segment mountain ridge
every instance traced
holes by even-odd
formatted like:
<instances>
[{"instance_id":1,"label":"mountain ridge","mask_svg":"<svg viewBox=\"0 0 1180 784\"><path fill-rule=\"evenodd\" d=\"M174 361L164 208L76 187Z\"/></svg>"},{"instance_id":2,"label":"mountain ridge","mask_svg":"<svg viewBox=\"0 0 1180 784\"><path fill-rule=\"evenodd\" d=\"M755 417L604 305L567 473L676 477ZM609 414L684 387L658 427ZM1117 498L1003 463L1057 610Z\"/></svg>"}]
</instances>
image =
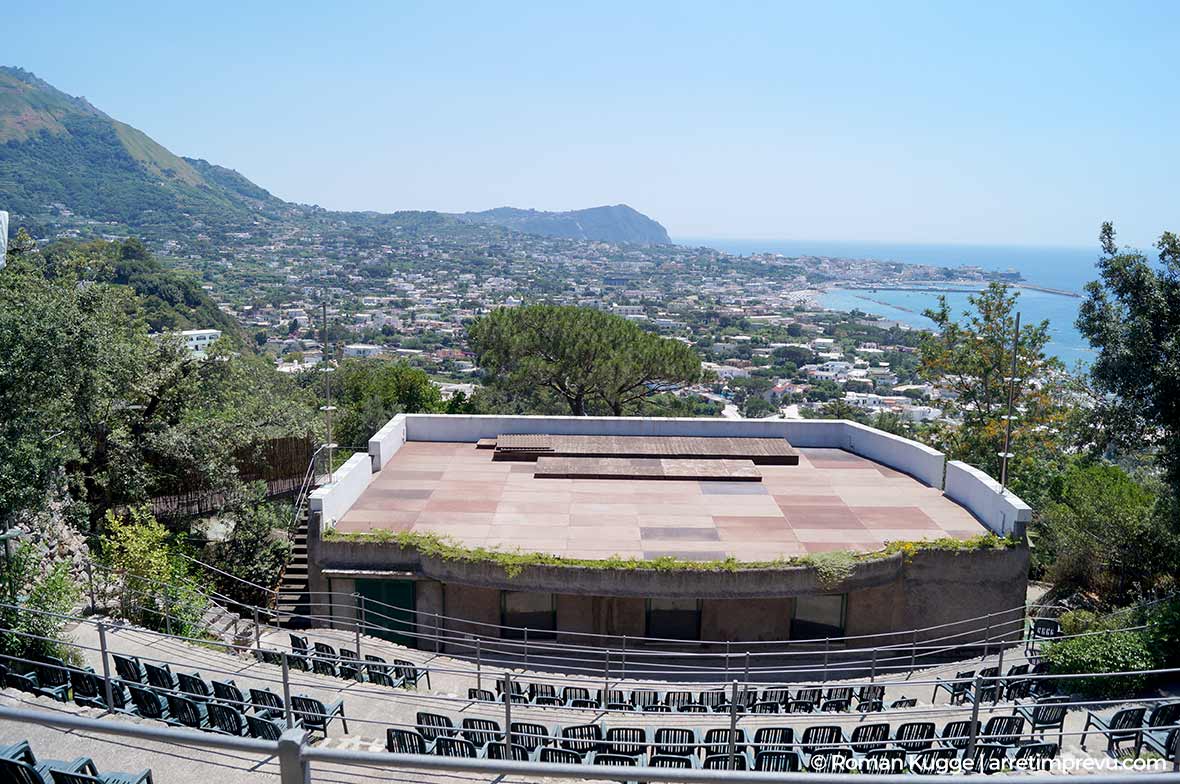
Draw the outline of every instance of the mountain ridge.
<instances>
[{"instance_id":1,"label":"mountain ridge","mask_svg":"<svg viewBox=\"0 0 1180 784\"><path fill-rule=\"evenodd\" d=\"M284 201L240 173L200 158L177 155L143 132L106 114L85 99L68 95L25 69L0 65L0 207L13 213L10 232L25 224L35 231L52 226L95 235L133 233L158 246L200 235L224 243L232 235L256 231L260 226L294 220L309 226L326 221L369 226L396 221L410 224L417 230L461 236L485 226L544 236L651 244L671 243L663 226L623 204L557 213L499 208L482 212L458 214L425 211L377 212L340 212Z\"/></svg>"}]
</instances>

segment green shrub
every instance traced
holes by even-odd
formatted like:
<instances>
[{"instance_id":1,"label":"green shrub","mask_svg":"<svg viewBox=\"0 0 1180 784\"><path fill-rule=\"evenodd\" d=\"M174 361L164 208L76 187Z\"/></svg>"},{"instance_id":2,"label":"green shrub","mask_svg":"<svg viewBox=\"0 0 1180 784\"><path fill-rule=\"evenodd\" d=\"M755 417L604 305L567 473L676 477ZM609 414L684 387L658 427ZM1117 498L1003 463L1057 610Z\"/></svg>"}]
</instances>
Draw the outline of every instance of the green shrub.
<instances>
[{"instance_id":1,"label":"green shrub","mask_svg":"<svg viewBox=\"0 0 1180 784\"><path fill-rule=\"evenodd\" d=\"M2 601L9 602L8 590L14 590L18 605L38 610L43 613L15 609L9 605L0 610L0 623L6 631L0 633L0 654L25 659L48 655L71 659L65 631L67 620L42 613L70 615L80 597L80 590L71 578L65 561L54 563L37 558L34 547L23 543L0 567L1 582L6 590Z\"/></svg>"},{"instance_id":2,"label":"green shrub","mask_svg":"<svg viewBox=\"0 0 1180 784\"><path fill-rule=\"evenodd\" d=\"M1155 662L1145 635L1139 632L1119 631L1069 639L1048 645L1044 651L1054 674L1106 673L1153 669ZM1128 698L1141 692L1148 684L1148 675L1131 675L1117 677L1101 676L1071 679L1061 684L1063 690L1086 696L1105 699Z\"/></svg>"},{"instance_id":3,"label":"green shrub","mask_svg":"<svg viewBox=\"0 0 1180 784\"><path fill-rule=\"evenodd\" d=\"M1063 613L1059 619L1063 634L1068 636L1090 632L1108 630L1115 630L1127 626L1133 625L1131 615L1127 613L1101 614L1086 610L1073 610Z\"/></svg>"},{"instance_id":4,"label":"green shrub","mask_svg":"<svg viewBox=\"0 0 1180 784\"><path fill-rule=\"evenodd\" d=\"M1149 649L1155 657L1158 667L1163 668L1180 666L1180 597L1174 597L1166 601L1144 609L1142 621L1148 625L1145 635Z\"/></svg>"}]
</instances>

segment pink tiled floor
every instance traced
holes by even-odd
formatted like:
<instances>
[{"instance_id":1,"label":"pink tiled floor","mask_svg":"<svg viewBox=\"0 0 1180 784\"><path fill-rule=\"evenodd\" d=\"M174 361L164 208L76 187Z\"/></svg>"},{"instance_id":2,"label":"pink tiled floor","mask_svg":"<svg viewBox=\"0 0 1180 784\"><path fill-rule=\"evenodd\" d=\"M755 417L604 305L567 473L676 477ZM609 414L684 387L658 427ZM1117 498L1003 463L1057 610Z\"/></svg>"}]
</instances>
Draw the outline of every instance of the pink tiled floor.
<instances>
[{"instance_id":1,"label":"pink tiled floor","mask_svg":"<svg viewBox=\"0 0 1180 784\"><path fill-rule=\"evenodd\" d=\"M889 541L975 536L986 531L965 509L908 476L858 456L838 450L802 448L799 466L758 466L763 478L761 483L640 480L534 479L532 463L492 462L492 452L464 443L410 442L404 445L337 526L343 532L379 529L443 533L467 545L538 551L583 558L618 556L655 557L663 555L708 560L730 556L743 560L759 560L840 549L872 551Z\"/></svg>"}]
</instances>

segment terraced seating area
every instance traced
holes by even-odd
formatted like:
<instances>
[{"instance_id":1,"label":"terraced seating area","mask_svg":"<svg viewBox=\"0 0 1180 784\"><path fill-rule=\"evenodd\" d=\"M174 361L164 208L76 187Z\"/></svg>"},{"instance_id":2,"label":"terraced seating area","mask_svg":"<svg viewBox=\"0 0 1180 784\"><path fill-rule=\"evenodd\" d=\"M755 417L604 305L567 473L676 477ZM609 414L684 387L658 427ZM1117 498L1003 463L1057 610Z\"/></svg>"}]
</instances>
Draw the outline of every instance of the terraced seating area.
<instances>
[{"instance_id":1,"label":"terraced seating area","mask_svg":"<svg viewBox=\"0 0 1180 784\"><path fill-rule=\"evenodd\" d=\"M7 784L154 784L151 769L132 773L109 771L99 771L92 759L88 757L80 757L69 760L59 760L38 758L27 740L0 748L0 779Z\"/></svg>"}]
</instances>

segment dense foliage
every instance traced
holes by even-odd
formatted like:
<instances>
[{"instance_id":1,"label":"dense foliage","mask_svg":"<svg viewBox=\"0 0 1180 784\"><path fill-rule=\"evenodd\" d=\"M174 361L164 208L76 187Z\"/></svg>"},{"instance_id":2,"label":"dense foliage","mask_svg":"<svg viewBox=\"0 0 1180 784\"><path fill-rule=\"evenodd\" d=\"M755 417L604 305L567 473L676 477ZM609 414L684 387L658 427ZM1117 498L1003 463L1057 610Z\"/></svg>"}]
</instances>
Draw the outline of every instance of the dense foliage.
<instances>
[{"instance_id":1,"label":"dense foliage","mask_svg":"<svg viewBox=\"0 0 1180 784\"><path fill-rule=\"evenodd\" d=\"M1054 674L1070 674L1126 672L1153 669L1155 659L1143 635L1134 631L1108 631L1072 638L1046 646L1044 654ZM1071 679L1061 688L1083 695L1103 699L1120 699L1141 693L1149 683L1149 677L1145 675L1112 676L1100 675L1092 677Z\"/></svg>"},{"instance_id":2,"label":"dense foliage","mask_svg":"<svg viewBox=\"0 0 1180 784\"><path fill-rule=\"evenodd\" d=\"M65 562L46 565L38 558L35 548L28 543L15 548L10 557L0 561L0 586L3 590L3 604L0 608L0 627L8 631L0 635L0 655L29 659L45 655L68 658L68 648L63 645L68 622L64 616L72 615L81 592L78 586L71 580ZM17 610L13 603L31 608L31 610Z\"/></svg>"}]
</instances>

